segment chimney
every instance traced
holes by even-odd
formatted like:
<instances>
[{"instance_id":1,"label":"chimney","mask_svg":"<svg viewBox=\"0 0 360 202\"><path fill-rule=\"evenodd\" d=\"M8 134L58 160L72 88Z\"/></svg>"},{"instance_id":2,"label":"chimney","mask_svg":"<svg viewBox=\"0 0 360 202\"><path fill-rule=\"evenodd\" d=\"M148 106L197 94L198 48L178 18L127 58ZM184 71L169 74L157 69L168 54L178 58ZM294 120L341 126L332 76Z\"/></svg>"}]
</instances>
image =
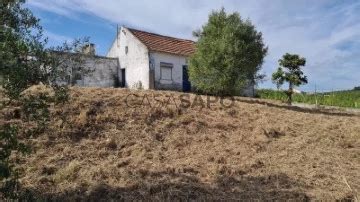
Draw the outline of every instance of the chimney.
<instances>
[{"instance_id":1,"label":"chimney","mask_svg":"<svg viewBox=\"0 0 360 202\"><path fill-rule=\"evenodd\" d=\"M84 45L82 49L82 52L83 54L95 56L96 52L95 51L95 44L91 43Z\"/></svg>"}]
</instances>

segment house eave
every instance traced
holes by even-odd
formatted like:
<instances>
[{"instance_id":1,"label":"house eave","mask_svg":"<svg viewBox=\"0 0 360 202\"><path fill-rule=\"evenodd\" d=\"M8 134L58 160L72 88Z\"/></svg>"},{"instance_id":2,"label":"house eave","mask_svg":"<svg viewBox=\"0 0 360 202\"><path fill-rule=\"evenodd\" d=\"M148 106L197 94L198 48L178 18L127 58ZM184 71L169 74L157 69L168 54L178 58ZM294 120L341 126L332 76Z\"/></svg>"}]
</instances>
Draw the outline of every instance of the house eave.
<instances>
[{"instance_id":1,"label":"house eave","mask_svg":"<svg viewBox=\"0 0 360 202\"><path fill-rule=\"evenodd\" d=\"M153 50L149 50L150 53L155 53L166 54L176 56L186 57L187 58L192 56L192 54L176 54L171 52L161 51Z\"/></svg>"}]
</instances>

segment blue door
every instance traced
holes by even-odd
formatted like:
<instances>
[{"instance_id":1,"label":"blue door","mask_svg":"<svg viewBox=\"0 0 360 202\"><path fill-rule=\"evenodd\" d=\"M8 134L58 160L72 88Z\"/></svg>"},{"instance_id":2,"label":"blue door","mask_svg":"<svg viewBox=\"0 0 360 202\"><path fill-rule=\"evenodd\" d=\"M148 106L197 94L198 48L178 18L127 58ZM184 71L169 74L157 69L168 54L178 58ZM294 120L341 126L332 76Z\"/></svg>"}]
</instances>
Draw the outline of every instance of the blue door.
<instances>
[{"instance_id":1,"label":"blue door","mask_svg":"<svg viewBox=\"0 0 360 202\"><path fill-rule=\"evenodd\" d=\"M190 92L191 90L191 84L189 80L188 71L188 66L184 65L186 66L183 66L183 91L186 92Z\"/></svg>"}]
</instances>

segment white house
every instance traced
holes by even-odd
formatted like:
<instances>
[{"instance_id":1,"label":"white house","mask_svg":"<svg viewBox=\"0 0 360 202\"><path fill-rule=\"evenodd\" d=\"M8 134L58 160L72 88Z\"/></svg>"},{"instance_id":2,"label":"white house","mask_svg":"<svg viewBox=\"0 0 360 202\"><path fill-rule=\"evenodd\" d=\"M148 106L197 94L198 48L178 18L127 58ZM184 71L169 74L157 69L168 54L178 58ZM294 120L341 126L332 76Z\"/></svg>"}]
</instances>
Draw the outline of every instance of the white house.
<instances>
[{"instance_id":1,"label":"white house","mask_svg":"<svg viewBox=\"0 0 360 202\"><path fill-rule=\"evenodd\" d=\"M119 78L124 87L150 89L169 90L190 91L191 87L187 73L187 59L195 50L195 42L188 40L175 38L123 27L121 27L107 55L107 57L119 59Z\"/></svg>"},{"instance_id":2,"label":"white house","mask_svg":"<svg viewBox=\"0 0 360 202\"><path fill-rule=\"evenodd\" d=\"M138 30L124 27L121 27L118 31L117 35L106 57L100 57L95 55L95 48L93 44L90 44L84 48L83 53L87 57L85 66L95 70L91 75L82 75L75 78L77 85L84 86L113 87L139 88L146 89L164 90L191 91L191 84L188 78L188 69L187 58L195 52L195 42L190 40L181 39ZM249 81L250 85L241 93L247 96L254 96L254 83Z\"/></svg>"}]
</instances>

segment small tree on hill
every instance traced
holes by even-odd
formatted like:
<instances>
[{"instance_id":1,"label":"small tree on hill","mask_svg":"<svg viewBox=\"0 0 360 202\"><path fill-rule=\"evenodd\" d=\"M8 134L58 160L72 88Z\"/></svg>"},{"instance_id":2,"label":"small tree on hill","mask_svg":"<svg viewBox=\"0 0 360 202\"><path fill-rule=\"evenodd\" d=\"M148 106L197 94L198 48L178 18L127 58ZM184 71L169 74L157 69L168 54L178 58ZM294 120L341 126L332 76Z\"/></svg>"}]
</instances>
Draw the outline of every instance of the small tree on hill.
<instances>
[{"instance_id":1,"label":"small tree on hill","mask_svg":"<svg viewBox=\"0 0 360 202\"><path fill-rule=\"evenodd\" d=\"M283 82L288 82L289 84L289 89L285 92L288 97L288 103L291 104L292 102L292 96L294 92L294 87L309 83L308 82L306 75L305 77L301 68L303 65L304 67L306 63L306 59L299 56L299 55L286 53L283 57L283 58L279 60L279 64L280 66L277 70L277 71L273 73L272 78L273 82L276 84L278 89L285 83Z\"/></svg>"},{"instance_id":2,"label":"small tree on hill","mask_svg":"<svg viewBox=\"0 0 360 202\"><path fill-rule=\"evenodd\" d=\"M195 54L190 58L189 75L190 80L197 90L204 93L222 95L238 95L248 83L254 81L259 78L258 72L263 62L264 58L267 53L267 48L264 44L261 32L256 31L255 26L248 20L242 20L239 13L227 14L224 9L212 12L209 17L208 23L203 26L201 30L194 32L194 36L198 38Z\"/></svg>"}]
</instances>

